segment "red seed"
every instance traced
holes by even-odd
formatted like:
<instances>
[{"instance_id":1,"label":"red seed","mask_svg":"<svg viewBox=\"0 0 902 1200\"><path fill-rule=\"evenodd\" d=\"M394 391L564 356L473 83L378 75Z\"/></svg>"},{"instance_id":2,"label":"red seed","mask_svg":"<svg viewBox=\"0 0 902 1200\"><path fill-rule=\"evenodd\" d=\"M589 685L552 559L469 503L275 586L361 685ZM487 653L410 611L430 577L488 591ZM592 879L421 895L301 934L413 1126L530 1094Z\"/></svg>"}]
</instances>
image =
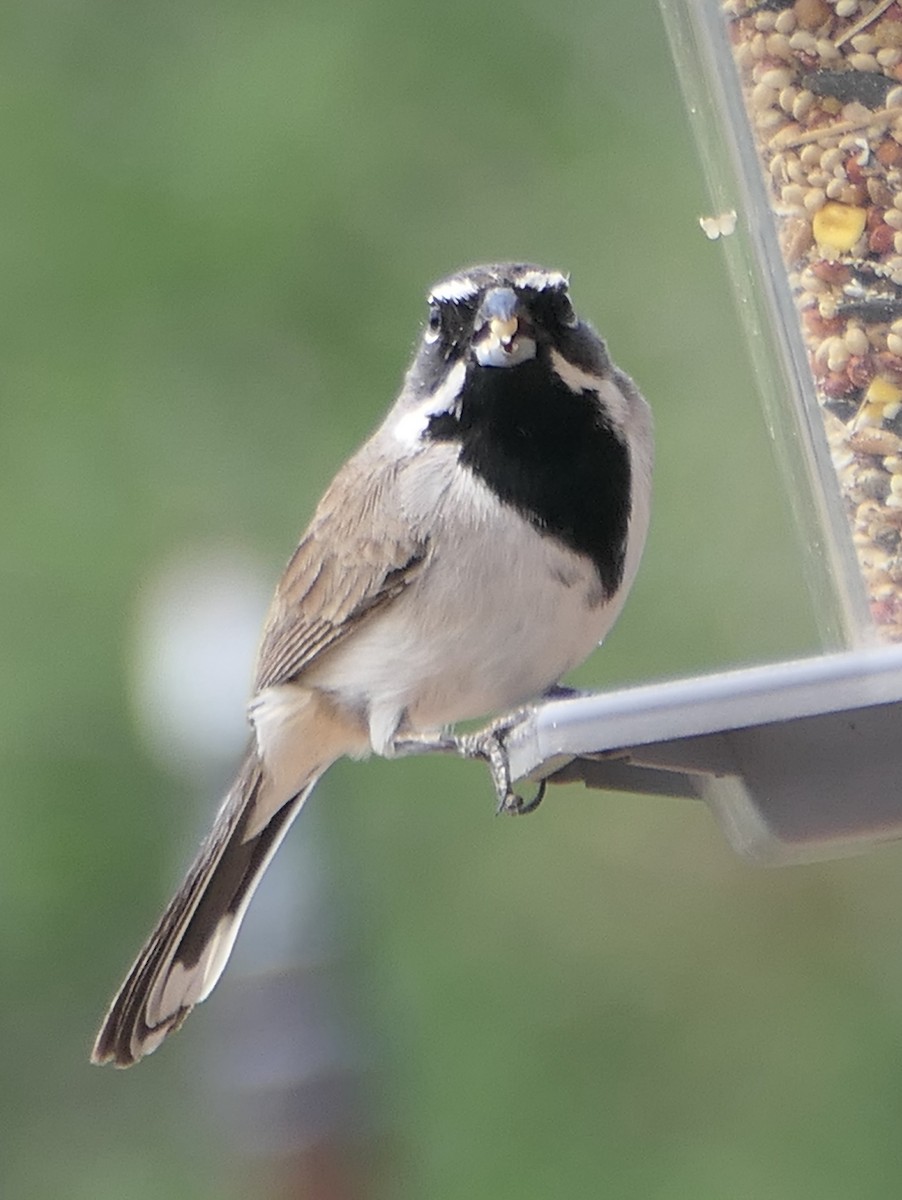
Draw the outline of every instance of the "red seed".
<instances>
[{"instance_id":1,"label":"red seed","mask_svg":"<svg viewBox=\"0 0 902 1200\"><path fill-rule=\"evenodd\" d=\"M902 387L902 357L895 355L888 351L881 351L876 356L877 364L880 374L888 377L890 381L898 386Z\"/></svg>"},{"instance_id":2,"label":"red seed","mask_svg":"<svg viewBox=\"0 0 902 1200\"><path fill-rule=\"evenodd\" d=\"M847 157L843 165L847 176L850 182L857 185L862 184L865 180L864 172L861 164L859 163L857 155Z\"/></svg>"},{"instance_id":3,"label":"red seed","mask_svg":"<svg viewBox=\"0 0 902 1200\"><path fill-rule=\"evenodd\" d=\"M884 222L872 230L868 238L868 247L871 252L881 255L887 254L893 250L895 231Z\"/></svg>"},{"instance_id":4,"label":"red seed","mask_svg":"<svg viewBox=\"0 0 902 1200\"><path fill-rule=\"evenodd\" d=\"M846 366L846 373L850 382L855 389L862 389L867 387L873 379L875 372L874 366L869 356L851 356Z\"/></svg>"},{"instance_id":5,"label":"red seed","mask_svg":"<svg viewBox=\"0 0 902 1200\"><path fill-rule=\"evenodd\" d=\"M817 308L810 308L803 313L802 320L807 331L814 336L821 339L831 336L839 335L843 329L843 322L841 318L824 318Z\"/></svg>"},{"instance_id":6,"label":"red seed","mask_svg":"<svg viewBox=\"0 0 902 1200\"><path fill-rule=\"evenodd\" d=\"M883 165L889 167L897 165L902 159L902 146L897 142L891 138L884 138L876 148L875 155L879 162Z\"/></svg>"},{"instance_id":7,"label":"red seed","mask_svg":"<svg viewBox=\"0 0 902 1200\"><path fill-rule=\"evenodd\" d=\"M821 259L811 264L810 269L815 276L825 282L836 285L844 285L851 280L851 271L844 263L834 260Z\"/></svg>"},{"instance_id":8,"label":"red seed","mask_svg":"<svg viewBox=\"0 0 902 1200\"><path fill-rule=\"evenodd\" d=\"M854 389L845 373L835 372L828 372L820 382L821 389L827 398L838 399L850 394Z\"/></svg>"}]
</instances>

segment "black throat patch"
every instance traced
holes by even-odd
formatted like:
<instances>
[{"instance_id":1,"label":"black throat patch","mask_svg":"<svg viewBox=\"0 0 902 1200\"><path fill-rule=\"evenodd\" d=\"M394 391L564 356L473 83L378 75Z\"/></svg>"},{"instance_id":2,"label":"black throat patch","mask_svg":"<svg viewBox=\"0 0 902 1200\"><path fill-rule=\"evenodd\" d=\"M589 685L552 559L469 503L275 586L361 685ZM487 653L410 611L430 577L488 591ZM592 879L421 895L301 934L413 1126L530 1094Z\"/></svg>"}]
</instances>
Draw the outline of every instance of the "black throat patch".
<instances>
[{"instance_id":1,"label":"black throat patch","mask_svg":"<svg viewBox=\"0 0 902 1200\"><path fill-rule=\"evenodd\" d=\"M540 357L512 368L470 367L461 395L459 413L441 413L430 418L427 437L461 442L459 461L475 473L503 502L514 508L538 530L592 560L607 598L614 593L622 580L630 506L631 467L627 447L605 418L593 391L573 392Z\"/></svg>"}]
</instances>

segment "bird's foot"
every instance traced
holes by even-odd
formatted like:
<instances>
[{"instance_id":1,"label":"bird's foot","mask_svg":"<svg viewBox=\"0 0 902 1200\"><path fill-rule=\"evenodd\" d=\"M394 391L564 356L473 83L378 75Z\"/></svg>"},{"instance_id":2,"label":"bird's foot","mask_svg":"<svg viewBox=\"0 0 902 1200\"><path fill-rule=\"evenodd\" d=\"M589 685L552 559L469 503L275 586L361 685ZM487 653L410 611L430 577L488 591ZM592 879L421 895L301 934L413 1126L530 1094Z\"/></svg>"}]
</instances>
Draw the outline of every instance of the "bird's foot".
<instances>
[{"instance_id":1,"label":"bird's foot","mask_svg":"<svg viewBox=\"0 0 902 1200\"><path fill-rule=\"evenodd\" d=\"M537 809L544 796L546 785L544 781L540 782L535 796L527 801L514 790L511 777L509 757L505 742L506 735L523 714L519 712L495 722L474 734L462 735L459 739L459 753L464 757L483 760L488 765L498 803L496 813L510 815L527 815Z\"/></svg>"},{"instance_id":2,"label":"bird's foot","mask_svg":"<svg viewBox=\"0 0 902 1200\"><path fill-rule=\"evenodd\" d=\"M408 735L396 739L392 747L393 754L400 756L433 753L453 753L465 758L483 760L488 766L498 803L497 814L527 815L538 808L545 794L546 784L544 780L539 783L536 794L527 801L515 792L511 777L509 757L505 742L506 736L528 710L519 711L499 719L483 729L471 734L456 735L444 732L436 735Z\"/></svg>"}]
</instances>

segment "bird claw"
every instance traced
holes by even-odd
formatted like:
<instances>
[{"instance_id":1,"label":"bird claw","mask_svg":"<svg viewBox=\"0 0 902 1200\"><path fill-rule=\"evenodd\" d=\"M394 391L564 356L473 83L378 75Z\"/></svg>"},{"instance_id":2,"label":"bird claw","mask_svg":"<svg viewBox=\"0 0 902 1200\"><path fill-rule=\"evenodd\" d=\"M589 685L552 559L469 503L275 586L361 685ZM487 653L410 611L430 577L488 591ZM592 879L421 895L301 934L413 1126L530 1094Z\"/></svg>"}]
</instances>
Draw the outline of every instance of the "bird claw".
<instances>
[{"instance_id":1,"label":"bird claw","mask_svg":"<svg viewBox=\"0 0 902 1200\"><path fill-rule=\"evenodd\" d=\"M510 797L514 802L512 807L507 807L502 810L516 816L522 816L531 814L539 807L543 800L547 789L547 780L543 779L538 782L536 794L528 801L513 792Z\"/></svg>"},{"instance_id":2,"label":"bird claw","mask_svg":"<svg viewBox=\"0 0 902 1200\"><path fill-rule=\"evenodd\" d=\"M460 755L469 758L478 758L487 762L498 802L496 813L516 816L530 814L538 808L544 797L547 785L544 780L540 782L535 796L527 801L517 794L512 785L509 758L505 744L505 736L522 714L518 713L503 718L477 733L458 738Z\"/></svg>"},{"instance_id":3,"label":"bird claw","mask_svg":"<svg viewBox=\"0 0 902 1200\"><path fill-rule=\"evenodd\" d=\"M471 734L441 734L434 736L414 735L397 739L392 746L393 753L400 756L435 752L442 753L455 753L467 759L478 759L487 763L498 802L496 813L516 816L529 814L537 809L545 795L547 781L541 780L535 795L528 801L518 795L513 788L508 754L504 737L523 715L522 710L493 722L484 729Z\"/></svg>"}]
</instances>

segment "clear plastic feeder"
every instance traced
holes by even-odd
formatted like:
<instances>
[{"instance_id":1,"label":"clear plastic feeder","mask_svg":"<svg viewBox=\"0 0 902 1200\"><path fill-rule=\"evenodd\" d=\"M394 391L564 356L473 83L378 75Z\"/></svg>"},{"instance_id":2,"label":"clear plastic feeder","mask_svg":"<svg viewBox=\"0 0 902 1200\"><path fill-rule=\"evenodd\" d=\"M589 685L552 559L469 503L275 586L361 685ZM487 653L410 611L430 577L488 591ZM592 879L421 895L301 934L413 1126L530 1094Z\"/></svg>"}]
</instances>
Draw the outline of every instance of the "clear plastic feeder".
<instances>
[{"instance_id":1,"label":"clear plastic feeder","mask_svg":"<svg viewBox=\"0 0 902 1200\"><path fill-rule=\"evenodd\" d=\"M766 414L795 514L827 652L811 658L539 704L514 724L506 740L515 777L583 782L587 787L696 798L709 805L736 851L758 863L798 863L866 850L902 836L902 466L902 0L660 0L708 178L714 210L699 221L709 237L723 239L737 289Z\"/></svg>"},{"instance_id":2,"label":"clear plastic feeder","mask_svg":"<svg viewBox=\"0 0 902 1200\"><path fill-rule=\"evenodd\" d=\"M765 0L660 0L717 210L709 235L722 229L748 328L767 416L794 504L827 644L835 647L902 641L902 4L854 0Z\"/></svg>"}]
</instances>

